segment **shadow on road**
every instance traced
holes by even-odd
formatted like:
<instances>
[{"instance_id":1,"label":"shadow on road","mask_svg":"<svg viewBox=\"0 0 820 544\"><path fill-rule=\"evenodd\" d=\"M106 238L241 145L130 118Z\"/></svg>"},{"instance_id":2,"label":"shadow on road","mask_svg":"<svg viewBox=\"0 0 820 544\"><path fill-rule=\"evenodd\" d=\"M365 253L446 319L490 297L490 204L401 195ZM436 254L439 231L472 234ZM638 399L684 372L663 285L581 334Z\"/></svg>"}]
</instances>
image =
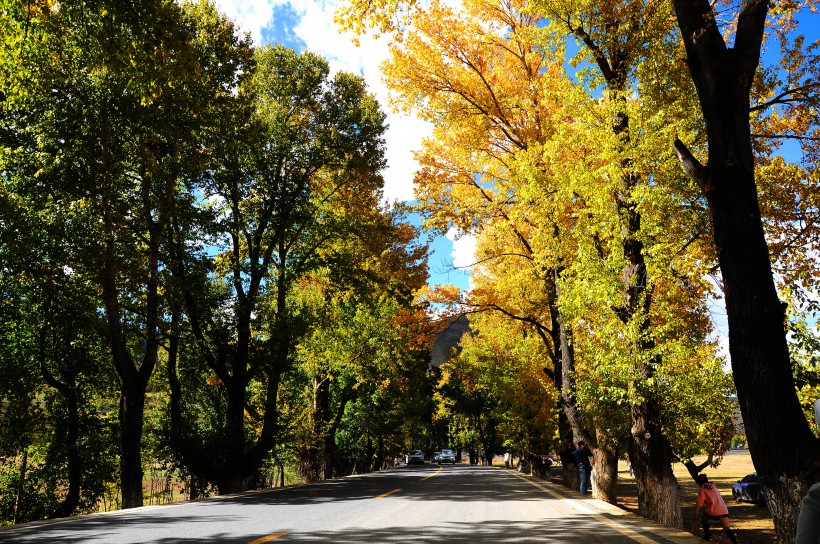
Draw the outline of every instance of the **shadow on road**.
<instances>
[{"instance_id":1,"label":"shadow on road","mask_svg":"<svg viewBox=\"0 0 820 544\"><path fill-rule=\"evenodd\" d=\"M297 506L372 500L380 495L400 489L383 500L398 499L411 501L438 501L444 509L455 503L485 501L497 504L506 502L557 500L532 486L526 485L503 469L462 465L444 467L429 466L401 469L375 475L347 478L311 485L220 497L193 503L180 503L178 508L141 509L73 519L65 524L51 522L39 529L36 523L0 534L0 541L14 543L50 542L71 544L111 542L100 535L137 534L144 530L175 526L174 536L156 538L150 541L164 544L217 542L246 544L267 534L231 534L227 526L265 506ZM559 520L541 520L537 523L494 520L480 522L450 522L423 528L404 528L401 519L387 521L388 528L374 529L364 527L315 532L290 533L275 543L300 542L360 543L397 542L479 543L484 542L578 542L579 529L583 529L583 542L613 542L611 531L590 525L587 517L570 517ZM240 506L236 515L220 515L220 505ZM196 508L195 514L186 508Z\"/></svg>"},{"instance_id":2,"label":"shadow on road","mask_svg":"<svg viewBox=\"0 0 820 544\"><path fill-rule=\"evenodd\" d=\"M626 541L603 528L599 530L587 527L589 520L579 519L552 520L549 524L538 524L500 520L485 521L480 523L452 523L426 528L388 527L380 529L351 528L343 530L308 533L289 533L281 539L273 541L273 544L299 542L344 544L381 543L418 543L435 542L439 544L523 543L544 542L560 544L566 543L578 544L578 542L614 543ZM204 542L201 540L184 540L179 542L191 544ZM583 537L580 536L579 529L584 526ZM163 541L163 544L170 544L171 541Z\"/></svg>"},{"instance_id":3,"label":"shadow on road","mask_svg":"<svg viewBox=\"0 0 820 544\"><path fill-rule=\"evenodd\" d=\"M147 527L175 526L189 524L192 528L202 523L202 518L197 516L177 516L171 517L165 514L152 514L144 511L131 514L122 514L118 511L116 515L97 515L72 518L67 518L65 523L51 521L30 523L0 532L0 543L47 543L75 544L91 542L109 544L117 539L104 536L117 533L124 529L138 530ZM234 535L207 534L209 535L185 540L185 537L161 540L164 542L241 542L246 543L250 540L244 536L238 538ZM235 521L231 516L209 516L207 520L208 524ZM42 525L42 530L37 529Z\"/></svg>"},{"instance_id":4,"label":"shadow on road","mask_svg":"<svg viewBox=\"0 0 820 544\"><path fill-rule=\"evenodd\" d=\"M302 505L342 501L370 500L383 493L399 488L403 499L426 501L439 501L443 499L450 501L516 501L549 499L544 493L531 486L522 486L520 481L504 473L503 469L462 465L443 467L440 472L438 466L428 466L398 470L388 476L383 474L378 477L351 478L322 482L318 485L274 490L246 495L229 496L221 497L221 500L241 504Z\"/></svg>"}]
</instances>

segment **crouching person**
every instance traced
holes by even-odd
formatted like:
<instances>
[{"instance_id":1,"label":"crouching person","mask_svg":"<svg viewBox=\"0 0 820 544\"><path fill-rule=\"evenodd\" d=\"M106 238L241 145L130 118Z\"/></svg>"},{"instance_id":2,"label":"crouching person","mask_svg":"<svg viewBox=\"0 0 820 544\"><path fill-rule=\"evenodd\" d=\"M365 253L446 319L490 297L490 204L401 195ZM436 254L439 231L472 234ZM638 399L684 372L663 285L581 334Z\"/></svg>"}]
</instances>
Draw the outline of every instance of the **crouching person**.
<instances>
[{"instance_id":1,"label":"crouching person","mask_svg":"<svg viewBox=\"0 0 820 544\"><path fill-rule=\"evenodd\" d=\"M720 521L725 533L733 544L737 544L736 536L730 527L730 521L728 513L728 509L716 486L709 482L706 474L698 474L695 480L699 485L699 489L696 503L695 516L699 517L704 531L704 539L709 541L710 535L710 531L709 522L713 520Z\"/></svg>"}]
</instances>

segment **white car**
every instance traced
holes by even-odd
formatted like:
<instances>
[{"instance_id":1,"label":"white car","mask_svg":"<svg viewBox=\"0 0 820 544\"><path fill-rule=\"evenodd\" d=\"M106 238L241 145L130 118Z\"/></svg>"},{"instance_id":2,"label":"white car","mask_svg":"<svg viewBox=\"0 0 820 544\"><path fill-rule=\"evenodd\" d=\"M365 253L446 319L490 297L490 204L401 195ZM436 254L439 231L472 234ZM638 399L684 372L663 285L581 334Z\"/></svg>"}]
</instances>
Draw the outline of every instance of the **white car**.
<instances>
[{"instance_id":1,"label":"white car","mask_svg":"<svg viewBox=\"0 0 820 544\"><path fill-rule=\"evenodd\" d=\"M407 465L414 464L424 464L424 455L422 451L418 450L412 450L405 455L405 462Z\"/></svg>"},{"instance_id":2,"label":"white car","mask_svg":"<svg viewBox=\"0 0 820 544\"><path fill-rule=\"evenodd\" d=\"M443 463L447 463L456 464L455 454L452 450L444 449L439 453L437 461L439 465Z\"/></svg>"}]
</instances>

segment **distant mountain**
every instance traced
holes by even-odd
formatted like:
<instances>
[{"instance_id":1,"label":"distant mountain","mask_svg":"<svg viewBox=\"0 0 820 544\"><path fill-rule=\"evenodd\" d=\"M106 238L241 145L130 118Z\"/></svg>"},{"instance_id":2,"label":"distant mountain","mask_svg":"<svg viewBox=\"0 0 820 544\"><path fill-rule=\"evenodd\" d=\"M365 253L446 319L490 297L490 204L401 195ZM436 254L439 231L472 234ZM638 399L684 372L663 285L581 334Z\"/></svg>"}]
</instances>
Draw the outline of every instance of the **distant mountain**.
<instances>
[{"instance_id":1,"label":"distant mountain","mask_svg":"<svg viewBox=\"0 0 820 544\"><path fill-rule=\"evenodd\" d=\"M435 366L439 366L453 355L453 349L456 353L460 353L459 343L463 335L469 331L469 323L466 316L461 316L453 320L451 320L446 328L436 336L431 353L431 364Z\"/></svg>"}]
</instances>

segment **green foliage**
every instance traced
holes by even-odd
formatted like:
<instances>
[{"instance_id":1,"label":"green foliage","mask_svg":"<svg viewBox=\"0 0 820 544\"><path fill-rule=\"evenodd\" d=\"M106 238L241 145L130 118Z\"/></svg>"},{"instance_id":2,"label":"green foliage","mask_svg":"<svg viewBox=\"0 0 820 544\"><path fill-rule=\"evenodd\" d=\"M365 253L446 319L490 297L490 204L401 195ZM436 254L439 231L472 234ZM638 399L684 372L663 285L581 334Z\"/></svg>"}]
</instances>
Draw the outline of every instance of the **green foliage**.
<instances>
[{"instance_id":1,"label":"green foliage","mask_svg":"<svg viewBox=\"0 0 820 544\"><path fill-rule=\"evenodd\" d=\"M544 343L525 325L516 323L496 314L488 313L471 316L470 323L472 333L462 340L462 350L458 357L443 366L443 377L438 389L444 409L439 416L449 420L458 415L466 416L466 425L458 432L463 446L478 446L490 453L502 445L513 451L528 453L543 453L552 450L552 442L557 430L557 422L554 408L557 403L557 392L543 370L543 362L546 358Z\"/></svg>"},{"instance_id":2,"label":"green foliage","mask_svg":"<svg viewBox=\"0 0 820 544\"><path fill-rule=\"evenodd\" d=\"M3 332L0 342L0 399L4 406L0 419L0 476L8 483L0 489L0 520L12 520L17 499L23 451L28 451L24 488L16 518L25 521L96 510L97 503L108 485L117 478L116 427L111 413L116 397L110 373L105 372L104 355L101 351L101 339L95 332L97 317L84 289L71 277L55 277L48 285L25 283L21 278L3 274L5 292L10 295L0 315L0 328ZM69 500L65 492L76 485L76 495ZM72 287L64 290L56 288L62 282Z\"/></svg>"},{"instance_id":3,"label":"green foliage","mask_svg":"<svg viewBox=\"0 0 820 544\"><path fill-rule=\"evenodd\" d=\"M793 297L786 297L792 302L789 306L787 326L789 346L798 399L808 422L816 435L820 436L820 429L817 424L814 407L815 402L820 398L820 362L817 357L820 352L820 333L817 320L818 310L816 303L809 302L802 304Z\"/></svg>"}]
</instances>

